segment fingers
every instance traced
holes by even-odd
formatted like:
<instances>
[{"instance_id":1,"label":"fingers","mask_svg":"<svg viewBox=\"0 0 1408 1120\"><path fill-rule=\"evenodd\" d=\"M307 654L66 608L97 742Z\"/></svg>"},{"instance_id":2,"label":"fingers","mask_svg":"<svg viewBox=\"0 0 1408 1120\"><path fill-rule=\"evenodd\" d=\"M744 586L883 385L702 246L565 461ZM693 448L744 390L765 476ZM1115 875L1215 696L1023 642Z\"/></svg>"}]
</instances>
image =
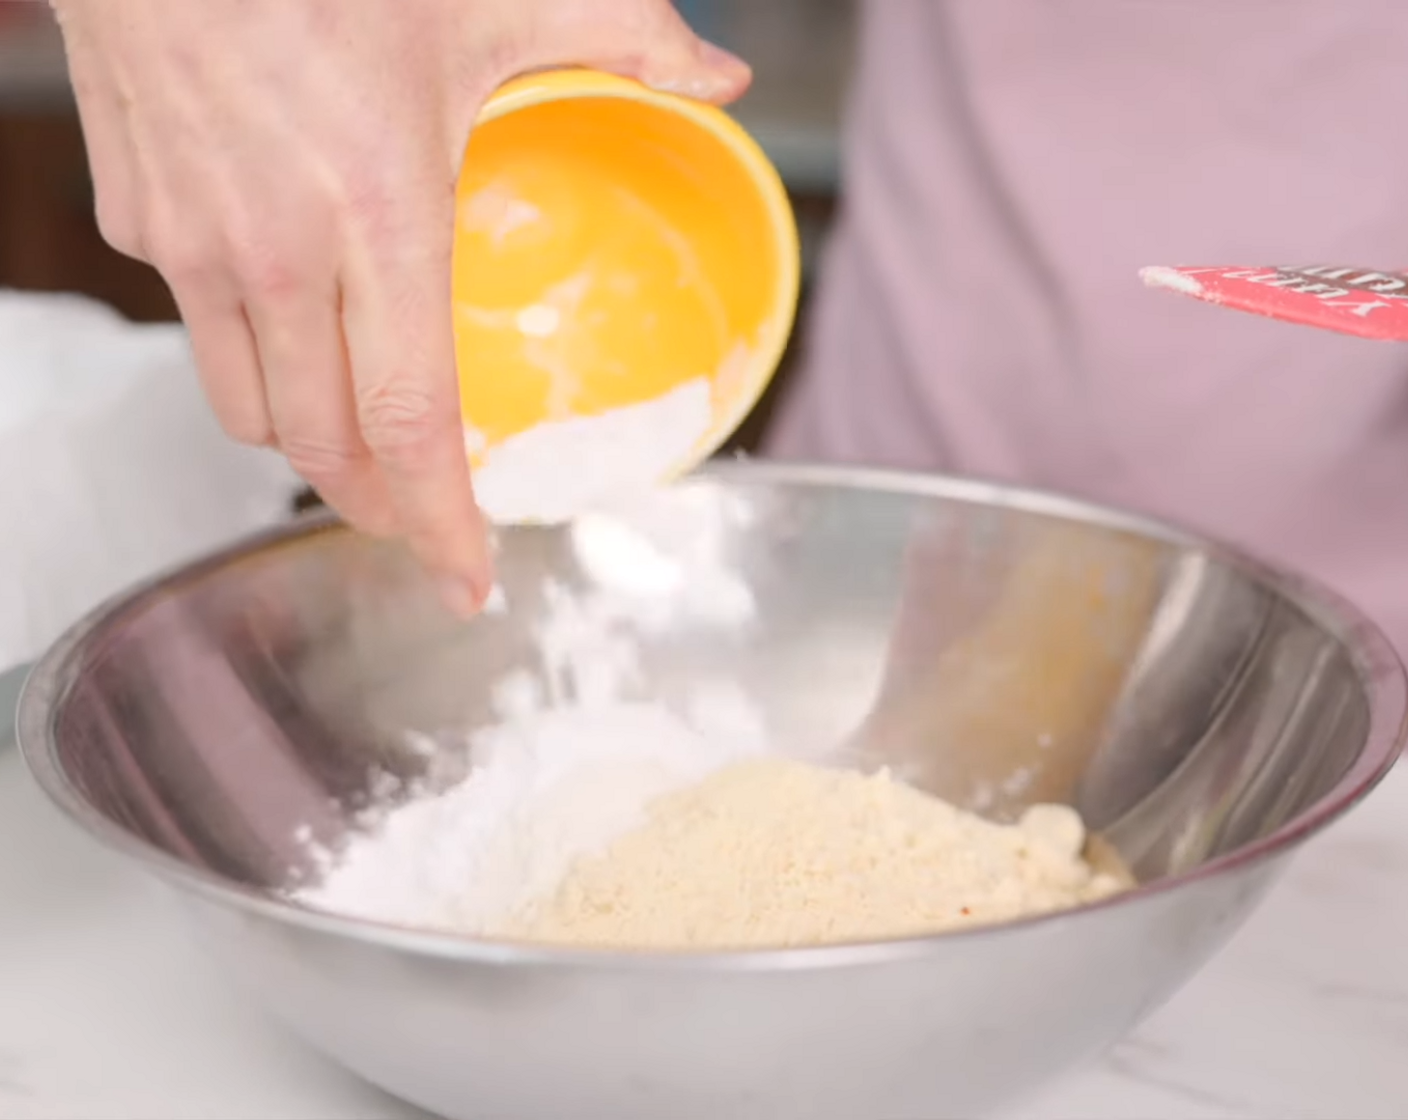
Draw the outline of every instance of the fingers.
<instances>
[{"instance_id":1,"label":"fingers","mask_svg":"<svg viewBox=\"0 0 1408 1120\"><path fill-rule=\"evenodd\" d=\"M444 0L415 5L421 19L407 20L403 0L361 0L357 5L208 2L119 5L100 0L67 0L69 40L97 178L104 235L121 250L151 260L168 277L188 324L206 392L226 431L244 443L276 443L326 499L361 529L403 533L454 607L468 615L484 599L491 576L485 528L474 500L459 413L450 299L454 182L467 130L482 97L505 76L538 66L584 64L614 71L662 89L716 102L737 97L751 78L746 64L695 37L667 0Z\"/></svg>"},{"instance_id":2,"label":"fingers","mask_svg":"<svg viewBox=\"0 0 1408 1120\"><path fill-rule=\"evenodd\" d=\"M264 380L251 327L237 295L231 290L225 293L208 286L172 283L173 294L188 331L200 381L212 409L226 434L236 441L253 446L271 446L275 441L272 420L266 401Z\"/></svg>"},{"instance_id":3,"label":"fingers","mask_svg":"<svg viewBox=\"0 0 1408 1120\"><path fill-rule=\"evenodd\" d=\"M272 298L264 296L252 299L249 305L270 419L276 442L294 470L352 525L372 535L387 536L396 533L397 521L388 487L359 431L349 363L343 337L339 293L334 282L322 284L311 278Z\"/></svg>"},{"instance_id":4,"label":"fingers","mask_svg":"<svg viewBox=\"0 0 1408 1120\"><path fill-rule=\"evenodd\" d=\"M240 443L278 448L306 481L354 527L380 537L395 533L397 524L388 489L360 434L342 329L338 289L330 268L308 267L308 275L292 276L299 267L257 270L245 268L241 279L197 251L186 264L160 253L190 337L204 391L225 432ZM222 255L229 264L242 255L231 250Z\"/></svg>"},{"instance_id":5,"label":"fingers","mask_svg":"<svg viewBox=\"0 0 1408 1120\"><path fill-rule=\"evenodd\" d=\"M444 599L457 613L473 614L488 594L492 578L485 525L474 501L460 416L451 322L450 287L450 232L453 216L452 183L435 186L397 190L397 196L416 199L414 216L383 211L350 233L343 283L343 320L361 435L381 471L398 514L399 526L423 564L438 578Z\"/></svg>"}]
</instances>

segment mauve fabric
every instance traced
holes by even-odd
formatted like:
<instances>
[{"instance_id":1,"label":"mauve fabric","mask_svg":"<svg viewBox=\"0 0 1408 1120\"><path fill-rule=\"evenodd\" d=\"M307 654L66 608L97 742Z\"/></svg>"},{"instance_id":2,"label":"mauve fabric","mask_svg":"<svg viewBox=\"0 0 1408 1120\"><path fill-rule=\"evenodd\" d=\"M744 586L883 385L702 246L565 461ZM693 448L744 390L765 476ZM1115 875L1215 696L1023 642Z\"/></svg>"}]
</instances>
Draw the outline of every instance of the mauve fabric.
<instances>
[{"instance_id":1,"label":"mauve fabric","mask_svg":"<svg viewBox=\"0 0 1408 1120\"><path fill-rule=\"evenodd\" d=\"M846 126L847 177L843 215L827 251L801 377L783 402L767 448L776 457L944 470L1052 488L1173 519L1319 577L1361 605L1408 650L1408 350L1225 312L1140 286L1136 269L1152 263L1408 265L1408 0L871 0L863 6L860 64Z\"/></svg>"}]
</instances>

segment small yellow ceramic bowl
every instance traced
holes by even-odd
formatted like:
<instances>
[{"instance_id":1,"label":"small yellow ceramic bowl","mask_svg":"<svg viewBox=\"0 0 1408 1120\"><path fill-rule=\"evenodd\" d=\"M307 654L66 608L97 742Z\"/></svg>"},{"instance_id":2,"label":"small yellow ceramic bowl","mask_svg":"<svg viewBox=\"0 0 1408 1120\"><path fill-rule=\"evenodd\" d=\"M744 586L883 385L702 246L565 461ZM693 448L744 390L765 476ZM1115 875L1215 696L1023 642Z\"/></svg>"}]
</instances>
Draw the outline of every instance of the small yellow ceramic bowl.
<instances>
[{"instance_id":1,"label":"small yellow ceramic bowl","mask_svg":"<svg viewBox=\"0 0 1408 1120\"><path fill-rule=\"evenodd\" d=\"M503 86L485 106L468 147L458 185L453 274L454 326L462 405L471 465L479 469L508 441L544 424L589 418L663 398L687 384L708 392L707 426L683 454L652 468L664 482L693 468L728 438L756 402L774 372L793 324L801 264L794 218L782 181L763 151L730 116L713 106L655 91L623 78L581 69L532 74Z\"/></svg>"}]
</instances>

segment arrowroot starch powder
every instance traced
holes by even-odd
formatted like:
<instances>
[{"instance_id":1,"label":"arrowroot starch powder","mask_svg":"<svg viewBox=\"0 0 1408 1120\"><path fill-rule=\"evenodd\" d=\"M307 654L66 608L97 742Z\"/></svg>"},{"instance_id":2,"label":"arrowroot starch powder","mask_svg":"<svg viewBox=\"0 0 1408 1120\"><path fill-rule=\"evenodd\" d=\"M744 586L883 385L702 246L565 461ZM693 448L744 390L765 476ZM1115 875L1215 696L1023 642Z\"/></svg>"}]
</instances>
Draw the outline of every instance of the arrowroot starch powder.
<instances>
[{"instance_id":1,"label":"arrowroot starch powder","mask_svg":"<svg viewBox=\"0 0 1408 1120\"><path fill-rule=\"evenodd\" d=\"M708 432L712 420L711 387L707 378L701 377L686 382L655 399L600 414L543 422L489 450L483 465L473 473L476 498L487 518L498 523L559 523L633 491L651 487L676 469ZM467 442L473 445L477 439L469 432Z\"/></svg>"},{"instance_id":2,"label":"arrowroot starch powder","mask_svg":"<svg viewBox=\"0 0 1408 1120\"><path fill-rule=\"evenodd\" d=\"M644 823L646 807L664 793L687 787L720 767L769 750L763 726L747 697L730 680L697 679L679 708L641 699L638 635L685 617L694 625L736 630L747 626L755 611L750 589L729 570L720 549L731 519L748 513L723 503L693 511L682 534L669 516L680 503L643 500L630 526L602 512L584 516L571 530L579 560L603 585L586 594L550 582L545 588L545 609L534 635L541 664L537 673L524 669L497 683L498 722L466 736L468 773L445 788L414 788L401 800L385 799L360 816L362 826L337 852L313 851L324 872L320 882L294 891L295 899L321 910L406 925L491 937L533 901L550 896L577 859L603 851L615 838ZM497 595L494 610L512 609Z\"/></svg>"}]
</instances>

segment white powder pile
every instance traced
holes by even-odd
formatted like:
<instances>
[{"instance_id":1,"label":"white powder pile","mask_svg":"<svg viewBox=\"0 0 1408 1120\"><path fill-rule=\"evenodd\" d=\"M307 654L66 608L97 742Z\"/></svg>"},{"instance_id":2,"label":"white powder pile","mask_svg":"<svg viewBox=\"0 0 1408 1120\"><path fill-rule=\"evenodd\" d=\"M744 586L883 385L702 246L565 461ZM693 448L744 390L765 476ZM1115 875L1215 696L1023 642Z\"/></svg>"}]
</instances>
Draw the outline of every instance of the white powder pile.
<instances>
[{"instance_id":1,"label":"white powder pile","mask_svg":"<svg viewBox=\"0 0 1408 1120\"><path fill-rule=\"evenodd\" d=\"M352 840L321 884L300 894L301 901L330 911L399 924L486 936L496 935L511 915L555 890L577 859L596 852L644 821L644 808L656 797L699 781L715 768L739 759L756 745L747 737L709 737L657 704L608 703L561 711L545 711L509 720L476 736L472 743L473 768L466 779L438 795L418 797L388 812L378 828Z\"/></svg>"},{"instance_id":2,"label":"white powder pile","mask_svg":"<svg viewBox=\"0 0 1408 1120\"><path fill-rule=\"evenodd\" d=\"M1035 806L1014 826L989 822L893 780L886 771L870 776L777 758L742 761L653 803L646 822L620 838L604 853L578 860L551 898L523 906L503 931L514 939L551 944L639 950L709 950L795 947L922 935L1053 911L1106 897L1128 885L1120 876L1097 872L1081 857L1086 833L1075 811L1061 806Z\"/></svg>"},{"instance_id":3,"label":"white powder pile","mask_svg":"<svg viewBox=\"0 0 1408 1120\"><path fill-rule=\"evenodd\" d=\"M650 487L674 473L706 435L712 422L711 387L708 379L699 376L655 399L600 414L541 423L488 450L482 465L474 473L476 498L485 515L496 523L560 523L590 509Z\"/></svg>"}]
</instances>

